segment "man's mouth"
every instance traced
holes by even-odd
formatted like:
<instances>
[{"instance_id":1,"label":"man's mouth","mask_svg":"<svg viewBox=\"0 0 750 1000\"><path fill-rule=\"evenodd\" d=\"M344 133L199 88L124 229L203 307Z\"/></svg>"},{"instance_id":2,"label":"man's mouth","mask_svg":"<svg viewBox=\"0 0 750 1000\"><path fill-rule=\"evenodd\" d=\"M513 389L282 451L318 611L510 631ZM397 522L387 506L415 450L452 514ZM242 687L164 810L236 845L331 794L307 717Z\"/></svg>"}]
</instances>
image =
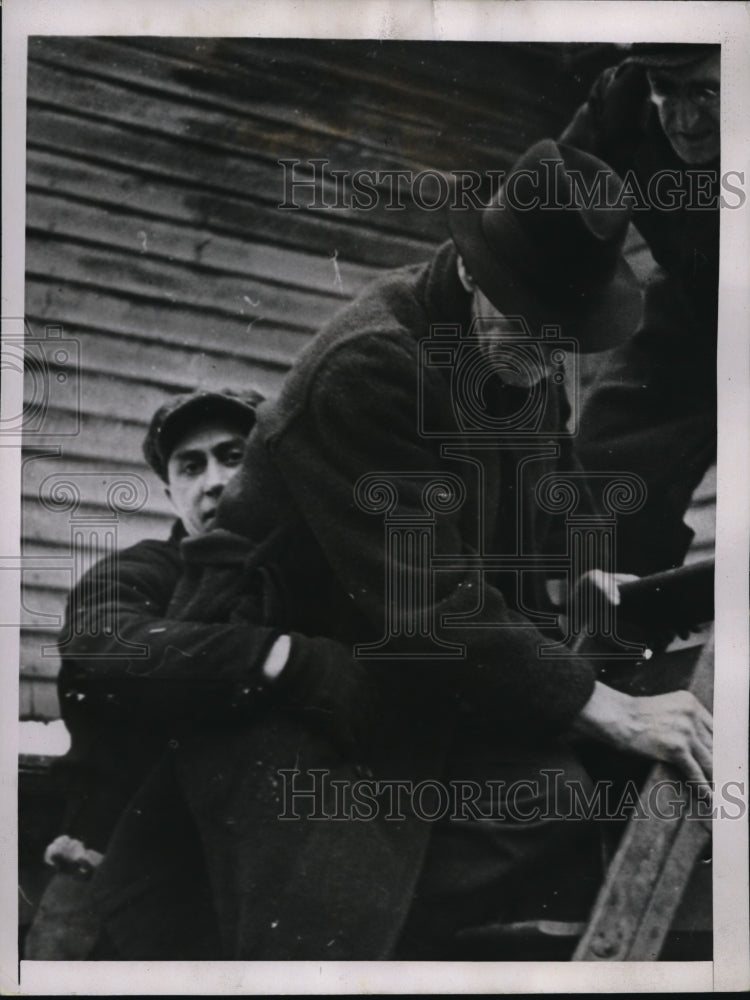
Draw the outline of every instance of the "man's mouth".
<instances>
[{"instance_id":1,"label":"man's mouth","mask_svg":"<svg viewBox=\"0 0 750 1000\"><path fill-rule=\"evenodd\" d=\"M680 140L689 145L696 145L704 142L712 136L710 130L697 133L677 133Z\"/></svg>"}]
</instances>

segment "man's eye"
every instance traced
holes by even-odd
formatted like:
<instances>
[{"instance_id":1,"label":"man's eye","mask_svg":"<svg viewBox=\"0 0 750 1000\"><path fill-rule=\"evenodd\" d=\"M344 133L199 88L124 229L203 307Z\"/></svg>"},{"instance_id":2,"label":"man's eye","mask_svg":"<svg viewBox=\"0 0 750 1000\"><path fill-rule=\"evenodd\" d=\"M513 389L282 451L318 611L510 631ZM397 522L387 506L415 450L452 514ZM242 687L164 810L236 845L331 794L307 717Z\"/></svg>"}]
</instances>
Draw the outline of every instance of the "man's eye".
<instances>
[{"instance_id":1,"label":"man's eye","mask_svg":"<svg viewBox=\"0 0 750 1000\"><path fill-rule=\"evenodd\" d=\"M673 96L676 91L676 86L673 81L663 77L657 76L650 76L649 81L651 86L652 94L659 97L668 97Z\"/></svg>"},{"instance_id":2,"label":"man's eye","mask_svg":"<svg viewBox=\"0 0 750 1000\"><path fill-rule=\"evenodd\" d=\"M244 455L243 449L233 449L225 455L224 460L226 465L231 466L236 466L241 463Z\"/></svg>"},{"instance_id":3,"label":"man's eye","mask_svg":"<svg viewBox=\"0 0 750 1000\"><path fill-rule=\"evenodd\" d=\"M200 473L201 468L200 463L194 462L187 462L180 465L180 474L187 476L194 476Z\"/></svg>"},{"instance_id":4,"label":"man's eye","mask_svg":"<svg viewBox=\"0 0 750 1000\"><path fill-rule=\"evenodd\" d=\"M718 99L720 92L720 88L718 87L704 85L697 88L694 94L695 99L697 100L706 102Z\"/></svg>"}]
</instances>

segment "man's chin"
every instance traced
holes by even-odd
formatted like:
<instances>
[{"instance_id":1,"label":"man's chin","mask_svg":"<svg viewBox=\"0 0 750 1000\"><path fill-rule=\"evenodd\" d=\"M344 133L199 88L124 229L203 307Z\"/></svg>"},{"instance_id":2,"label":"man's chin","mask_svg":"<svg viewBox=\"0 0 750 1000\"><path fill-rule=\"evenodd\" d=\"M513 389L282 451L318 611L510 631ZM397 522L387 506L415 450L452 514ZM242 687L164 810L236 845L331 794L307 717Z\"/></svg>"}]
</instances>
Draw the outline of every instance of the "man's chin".
<instances>
[{"instance_id":1,"label":"man's chin","mask_svg":"<svg viewBox=\"0 0 750 1000\"><path fill-rule=\"evenodd\" d=\"M679 139L671 142L675 152L687 165L698 166L710 163L718 158L719 152L713 139L698 139L692 141L688 139Z\"/></svg>"}]
</instances>

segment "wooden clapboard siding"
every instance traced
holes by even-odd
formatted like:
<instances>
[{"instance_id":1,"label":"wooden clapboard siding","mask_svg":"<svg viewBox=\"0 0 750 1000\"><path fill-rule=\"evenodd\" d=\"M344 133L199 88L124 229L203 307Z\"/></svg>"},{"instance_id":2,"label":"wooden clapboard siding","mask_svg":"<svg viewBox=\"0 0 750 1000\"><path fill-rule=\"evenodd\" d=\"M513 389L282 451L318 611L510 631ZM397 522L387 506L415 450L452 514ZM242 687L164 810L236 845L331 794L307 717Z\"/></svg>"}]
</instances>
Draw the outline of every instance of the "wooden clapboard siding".
<instances>
[{"instance_id":1,"label":"wooden clapboard siding","mask_svg":"<svg viewBox=\"0 0 750 1000\"><path fill-rule=\"evenodd\" d=\"M692 505L685 519L689 527L694 531L695 535L686 557L686 562L693 562L712 557L714 553L716 528L715 522L716 512L716 466L714 465L707 472L694 494Z\"/></svg>"}]
</instances>

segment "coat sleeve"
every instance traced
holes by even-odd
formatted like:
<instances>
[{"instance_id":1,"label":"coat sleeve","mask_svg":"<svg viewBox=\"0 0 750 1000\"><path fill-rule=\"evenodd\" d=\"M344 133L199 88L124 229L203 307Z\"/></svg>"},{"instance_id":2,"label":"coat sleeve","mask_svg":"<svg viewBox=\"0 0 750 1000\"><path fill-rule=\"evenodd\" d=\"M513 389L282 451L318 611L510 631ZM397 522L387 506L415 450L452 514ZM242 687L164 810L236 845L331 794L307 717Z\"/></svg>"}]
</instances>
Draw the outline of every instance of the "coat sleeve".
<instances>
[{"instance_id":1,"label":"coat sleeve","mask_svg":"<svg viewBox=\"0 0 750 1000\"><path fill-rule=\"evenodd\" d=\"M385 551L383 514L371 513L355 496L355 486L363 476L379 472L399 476L398 517L424 519L423 493L424 477L447 471L437 449L418 432L416 405L421 397L432 426L443 419L451 400L440 377L427 372L419 394L417 345L408 337L383 334L358 338L340 345L315 372L303 411L269 442L282 475L337 577L376 631L383 631L388 613L396 634L412 632L414 605L389 601L386 588L387 573L406 579L402 593L426 594L399 553ZM588 663L573 659L539 657L539 647L549 640L507 604L501 591L487 585L482 606L477 613L477 571L452 570L432 573L433 593L420 601L419 612L432 617L441 640L465 646L464 658L436 661L430 637L411 636L402 651L411 657L421 653L426 663L411 659L415 669L428 670L429 682L498 719L524 718L564 726L578 713L593 692L593 671ZM435 516L435 550L449 555L468 552L461 519L466 512L456 509ZM473 616L472 625L455 624L457 618Z\"/></svg>"},{"instance_id":2,"label":"coat sleeve","mask_svg":"<svg viewBox=\"0 0 750 1000\"><path fill-rule=\"evenodd\" d=\"M260 625L179 621L165 615L183 566L176 546L165 542L144 542L96 564L73 589L68 602L65 625L59 641L63 664L57 681L64 719L77 706L115 718L133 713L167 720L180 718L195 719L224 714L249 703L260 688L258 680L265 657L278 632Z\"/></svg>"},{"instance_id":3,"label":"coat sleeve","mask_svg":"<svg viewBox=\"0 0 750 1000\"><path fill-rule=\"evenodd\" d=\"M614 76L615 67L611 67L598 77L591 88L587 99L577 110L574 116L559 138L559 142L602 157L604 139L603 124L605 96Z\"/></svg>"},{"instance_id":4,"label":"coat sleeve","mask_svg":"<svg viewBox=\"0 0 750 1000\"><path fill-rule=\"evenodd\" d=\"M586 101L581 105L559 138L560 143L582 150L602 159L621 174L633 165L633 157L642 140L649 112L649 84L643 68L627 62L607 68L594 81Z\"/></svg>"}]
</instances>

